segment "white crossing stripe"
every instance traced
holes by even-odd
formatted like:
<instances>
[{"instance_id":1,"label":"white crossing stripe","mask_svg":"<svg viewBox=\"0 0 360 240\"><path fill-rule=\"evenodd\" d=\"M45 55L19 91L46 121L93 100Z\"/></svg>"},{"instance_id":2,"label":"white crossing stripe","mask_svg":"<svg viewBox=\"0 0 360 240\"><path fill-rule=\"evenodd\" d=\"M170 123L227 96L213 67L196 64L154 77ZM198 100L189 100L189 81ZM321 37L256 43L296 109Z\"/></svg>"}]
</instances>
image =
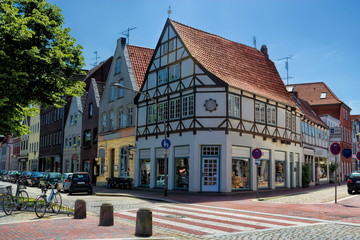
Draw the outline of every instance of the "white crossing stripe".
<instances>
[{"instance_id":1,"label":"white crossing stripe","mask_svg":"<svg viewBox=\"0 0 360 240\"><path fill-rule=\"evenodd\" d=\"M224 215L229 216L240 217L258 220L261 222L253 221L249 221L249 224L254 224L266 227L273 227L276 225L263 223L260 221L264 221L264 220L288 224L306 226L304 225L309 225L309 223L300 222L291 220L287 220L275 218L266 218L254 216L243 214L238 213L234 213L219 211L215 211L208 209L202 209L194 207L190 207L175 205L170 206L173 208L181 209L181 212L186 211L191 211L190 213L190 214L194 214L192 211L196 211L208 213L212 213ZM211 216L213 215L206 214L206 216ZM213 216L214 218L218 218L218 216ZM244 223L245 223L245 220L240 220ZM238 221L240 221L237 219L232 219Z\"/></svg>"},{"instance_id":2,"label":"white crossing stripe","mask_svg":"<svg viewBox=\"0 0 360 240\"><path fill-rule=\"evenodd\" d=\"M184 228L186 229L190 229L203 232L206 233L210 233L216 235L228 233L224 231L212 229L213 228L199 227L195 225L181 223L170 220L165 220L154 217L153 216L153 221L166 224ZM136 213L126 212L121 212L120 214L129 216L134 217L136 217Z\"/></svg>"},{"instance_id":3,"label":"white crossing stripe","mask_svg":"<svg viewBox=\"0 0 360 240\"><path fill-rule=\"evenodd\" d=\"M248 230L254 230L254 228L248 227L244 227L236 225L231 224L227 224L219 222L211 221L200 219L198 219L190 217L187 217L183 220L190 221L196 223L206 224L211 226L220 227L231 228L231 229L243 231ZM197 216L210 218L212 217L204 214L193 214L191 215ZM217 220L218 219L221 220L233 221L236 219L226 218L220 218L215 216ZM155 211L153 214L163 216L167 216L170 214L164 213L160 213ZM173 210L169 212L175 212L179 214L188 214L183 212L182 213ZM160 208L156 208L156 210L163 210ZM166 211L169 211L167 208Z\"/></svg>"}]
</instances>

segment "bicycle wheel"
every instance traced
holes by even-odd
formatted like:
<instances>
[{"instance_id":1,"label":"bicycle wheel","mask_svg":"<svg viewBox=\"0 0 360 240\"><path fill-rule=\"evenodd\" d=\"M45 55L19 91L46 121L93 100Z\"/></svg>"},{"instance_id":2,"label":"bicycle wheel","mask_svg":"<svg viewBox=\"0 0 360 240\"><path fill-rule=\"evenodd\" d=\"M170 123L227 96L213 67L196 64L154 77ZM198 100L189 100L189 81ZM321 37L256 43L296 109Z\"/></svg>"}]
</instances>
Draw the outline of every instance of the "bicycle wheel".
<instances>
[{"instance_id":1,"label":"bicycle wheel","mask_svg":"<svg viewBox=\"0 0 360 240\"><path fill-rule=\"evenodd\" d=\"M47 203L45 197L41 196L40 196L35 200L34 205L35 214L37 215L37 217L41 218L45 215L47 206Z\"/></svg>"},{"instance_id":2,"label":"bicycle wheel","mask_svg":"<svg viewBox=\"0 0 360 240\"><path fill-rule=\"evenodd\" d=\"M27 208L29 201L29 197L28 193L24 190L20 190L19 195L17 199L18 207L19 205L19 210L23 210Z\"/></svg>"},{"instance_id":3,"label":"bicycle wheel","mask_svg":"<svg viewBox=\"0 0 360 240\"><path fill-rule=\"evenodd\" d=\"M9 195L5 195L2 200L3 202L2 201L4 213L7 215L11 215L13 210L14 204L12 200L12 197Z\"/></svg>"},{"instance_id":4,"label":"bicycle wheel","mask_svg":"<svg viewBox=\"0 0 360 240\"><path fill-rule=\"evenodd\" d=\"M51 201L51 207L52 211L57 213L58 212L60 211L62 205L62 201L61 194L57 192L55 194L54 192L53 199Z\"/></svg>"}]
</instances>

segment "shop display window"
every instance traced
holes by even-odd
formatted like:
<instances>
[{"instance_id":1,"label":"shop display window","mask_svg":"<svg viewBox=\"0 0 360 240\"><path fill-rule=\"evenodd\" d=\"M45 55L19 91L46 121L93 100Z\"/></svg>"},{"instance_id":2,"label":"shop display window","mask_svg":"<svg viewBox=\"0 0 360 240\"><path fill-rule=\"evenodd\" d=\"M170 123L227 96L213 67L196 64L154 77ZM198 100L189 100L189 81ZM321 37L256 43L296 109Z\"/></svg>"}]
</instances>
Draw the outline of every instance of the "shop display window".
<instances>
[{"instance_id":1,"label":"shop display window","mask_svg":"<svg viewBox=\"0 0 360 240\"><path fill-rule=\"evenodd\" d=\"M258 178L258 187L261 188L268 188L269 186L269 175L270 177L269 170L269 160L260 160L260 166L259 164L257 168Z\"/></svg>"},{"instance_id":2,"label":"shop display window","mask_svg":"<svg viewBox=\"0 0 360 240\"><path fill-rule=\"evenodd\" d=\"M175 165L175 188L189 189L189 163L188 158L179 158L175 160L176 167Z\"/></svg>"},{"instance_id":3,"label":"shop display window","mask_svg":"<svg viewBox=\"0 0 360 240\"><path fill-rule=\"evenodd\" d=\"M281 187L285 186L285 161L275 161L275 186L277 187Z\"/></svg>"},{"instance_id":4,"label":"shop display window","mask_svg":"<svg viewBox=\"0 0 360 240\"><path fill-rule=\"evenodd\" d=\"M140 162L140 174L141 176L140 181L140 185L145 186L149 186L150 184L150 159L142 159Z\"/></svg>"},{"instance_id":5,"label":"shop display window","mask_svg":"<svg viewBox=\"0 0 360 240\"><path fill-rule=\"evenodd\" d=\"M249 163L249 159L233 159L232 162L232 189L249 189L250 187L250 176Z\"/></svg>"}]
</instances>

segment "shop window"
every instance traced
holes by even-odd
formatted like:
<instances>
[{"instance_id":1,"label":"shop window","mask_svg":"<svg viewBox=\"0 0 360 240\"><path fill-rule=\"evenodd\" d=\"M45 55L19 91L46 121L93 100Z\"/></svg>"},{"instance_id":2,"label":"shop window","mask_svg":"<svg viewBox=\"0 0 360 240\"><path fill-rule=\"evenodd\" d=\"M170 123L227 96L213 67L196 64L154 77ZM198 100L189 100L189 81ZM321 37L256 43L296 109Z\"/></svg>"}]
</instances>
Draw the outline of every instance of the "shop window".
<instances>
[{"instance_id":1,"label":"shop window","mask_svg":"<svg viewBox=\"0 0 360 240\"><path fill-rule=\"evenodd\" d=\"M158 158L156 162L156 180L155 187L163 188L165 185L165 162L164 158Z\"/></svg>"},{"instance_id":2,"label":"shop window","mask_svg":"<svg viewBox=\"0 0 360 240\"><path fill-rule=\"evenodd\" d=\"M250 174L249 163L249 159L233 159L232 162L232 189L249 189L250 187Z\"/></svg>"},{"instance_id":3,"label":"shop window","mask_svg":"<svg viewBox=\"0 0 360 240\"><path fill-rule=\"evenodd\" d=\"M188 189L189 187L189 163L188 158L177 158L179 159L175 159L175 188Z\"/></svg>"},{"instance_id":4,"label":"shop window","mask_svg":"<svg viewBox=\"0 0 360 240\"><path fill-rule=\"evenodd\" d=\"M275 186L278 187L284 187L285 185L285 161L275 161Z\"/></svg>"},{"instance_id":5,"label":"shop window","mask_svg":"<svg viewBox=\"0 0 360 240\"><path fill-rule=\"evenodd\" d=\"M258 178L258 187L261 188L268 188L269 186L269 175L270 177L269 170L270 170L269 165L269 160L265 160L261 159L260 162L260 166L259 164L257 168Z\"/></svg>"},{"instance_id":6,"label":"shop window","mask_svg":"<svg viewBox=\"0 0 360 240\"><path fill-rule=\"evenodd\" d=\"M150 184L150 159L141 159L140 162L140 177L141 175L140 181L140 185L143 186L149 186Z\"/></svg>"}]
</instances>

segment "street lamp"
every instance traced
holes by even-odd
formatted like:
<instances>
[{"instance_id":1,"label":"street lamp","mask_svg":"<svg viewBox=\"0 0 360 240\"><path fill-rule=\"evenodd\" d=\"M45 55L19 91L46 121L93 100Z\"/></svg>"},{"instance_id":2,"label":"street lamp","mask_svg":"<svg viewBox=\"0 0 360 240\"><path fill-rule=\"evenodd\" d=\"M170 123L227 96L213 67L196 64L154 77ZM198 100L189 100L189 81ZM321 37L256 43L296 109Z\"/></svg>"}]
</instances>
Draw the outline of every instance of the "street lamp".
<instances>
[{"instance_id":1,"label":"street lamp","mask_svg":"<svg viewBox=\"0 0 360 240\"><path fill-rule=\"evenodd\" d=\"M156 109L160 109L159 106L159 105L155 99L153 98L147 93L137 90L129 88L119 83L115 83L111 86L121 88L132 91L132 92L141 94L145 96L147 98L154 102ZM168 162L167 153L168 152L164 151L164 170L165 174L164 189L164 196L167 196L168 188ZM163 115L164 133L164 139L168 138L167 137L166 125L165 114L165 109L163 109Z\"/></svg>"}]
</instances>

